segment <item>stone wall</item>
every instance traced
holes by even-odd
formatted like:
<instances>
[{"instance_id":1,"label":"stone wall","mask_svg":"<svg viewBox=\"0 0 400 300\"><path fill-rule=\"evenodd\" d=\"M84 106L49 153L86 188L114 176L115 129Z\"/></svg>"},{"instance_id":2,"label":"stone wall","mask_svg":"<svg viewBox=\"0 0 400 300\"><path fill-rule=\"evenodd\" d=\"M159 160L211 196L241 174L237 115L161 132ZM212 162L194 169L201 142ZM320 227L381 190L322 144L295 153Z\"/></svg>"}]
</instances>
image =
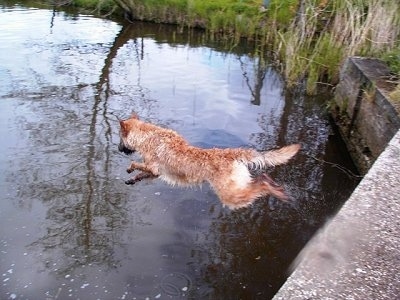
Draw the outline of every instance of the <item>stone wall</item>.
<instances>
[{"instance_id":1,"label":"stone wall","mask_svg":"<svg viewBox=\"0 0 400 300\"><path fill-rule=\"evenodd\" d=\"M356 57L351 57L347 59L342 68L340 76L340 82L336 88L333 107L332 114L350 153L361 174L365 174L368 171L372 164L385 148L388 143L400 127L399 109L389 99L388 94L395 88L395 84L391 78L389 68L381 61L376 59Z\"/></svg>"}]
</instances>

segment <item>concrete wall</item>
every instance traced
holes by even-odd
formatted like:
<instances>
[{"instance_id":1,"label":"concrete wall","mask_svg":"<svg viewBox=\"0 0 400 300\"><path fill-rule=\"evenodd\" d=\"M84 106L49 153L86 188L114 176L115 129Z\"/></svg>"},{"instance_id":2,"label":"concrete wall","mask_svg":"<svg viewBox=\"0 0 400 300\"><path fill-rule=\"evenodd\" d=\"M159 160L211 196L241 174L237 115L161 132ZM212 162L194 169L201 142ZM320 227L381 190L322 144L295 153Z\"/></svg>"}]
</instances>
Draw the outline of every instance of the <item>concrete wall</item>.
<instances>
[{"instance_id":1,"label":"concrete wall","mask_svg":"<svg viewBox=\"0 0 400 300\"><path fill-rule=\"evenodd\" d=\"M345 300L350 299L400 299L400 183L399 179L400 171L400 131L398 131L385 150L378 158L354 192L335 217L323 227L307 245L299 256L294 267L294 271L273 299L278 300L341 299Z\"/></svg>"},{"instance_id":2,"label":"concrete wall","mask_svg":"<svg viewBox=\"0 0 400 300\"><path fill-rule=\"evenodd\" d=\"M359 169L360 173L365 174L377 158L400 127L400 123L399 112L389 99L388 94L395 88L395 84L390 79L390 73L388 68L382 61L375 59L356 57L351 57L346 60L341 71L339 84L336 88L332 114L339 127L341 134L354 161Z\"/></svg>"},{"instance_id":3,"label":"concrete wall","mask_svg":"<svg viewBox=\"0 0 400 300\"><path fill-rule=\"evenodd\" d=\"M400 299L400 143L400 124L398 107L389 101L387 95L395 86L388 82L388 68L379 60L354 57L347 60L343 67L339 84L336 88L334 117L353 157L361 171L365 176L351 196L336 215L319 231L300 253L293 266L293 273L275 296L273 300L340 299Z\"/></svg>"}]
</instances>

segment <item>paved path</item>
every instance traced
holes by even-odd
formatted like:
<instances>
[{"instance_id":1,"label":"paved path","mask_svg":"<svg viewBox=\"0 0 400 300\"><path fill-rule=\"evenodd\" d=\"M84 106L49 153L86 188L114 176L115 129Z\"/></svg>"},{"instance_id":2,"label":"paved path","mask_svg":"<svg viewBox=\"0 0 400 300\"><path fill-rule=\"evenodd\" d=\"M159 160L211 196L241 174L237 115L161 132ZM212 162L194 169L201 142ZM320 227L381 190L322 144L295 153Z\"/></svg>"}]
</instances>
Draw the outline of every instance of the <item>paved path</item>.
<instances>
[{"instance_id":1,"label":"paved path","mask_svg":"<svg viewBox=\"0 0 400 300\"><path fill-rule=\"evenodd\" d=\"M398 131L385 150L379 157L352 195L335 217L322 228L301 253L297 260L298 265L287 281L274 298L274 300L305 299L400 299L400 131Z\"/></svg>"}]
</instances>

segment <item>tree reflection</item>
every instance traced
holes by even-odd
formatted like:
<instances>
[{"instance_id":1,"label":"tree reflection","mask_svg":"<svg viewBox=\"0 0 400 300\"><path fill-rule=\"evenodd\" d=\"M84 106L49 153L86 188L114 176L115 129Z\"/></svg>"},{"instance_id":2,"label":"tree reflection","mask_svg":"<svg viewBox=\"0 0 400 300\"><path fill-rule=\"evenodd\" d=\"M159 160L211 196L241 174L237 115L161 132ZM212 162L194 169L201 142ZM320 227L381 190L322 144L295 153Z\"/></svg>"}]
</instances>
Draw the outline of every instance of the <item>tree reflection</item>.
<instances>
[{"instance_id":1,"label":"tree reflection","mask_svg":"<svg viewBox=\"0 0 400 300\"><path fill-rule=\"evenodd\" d=\"M244 78L247 86L252 96L251 103L254 105L260 105L261 101L261 91L263 87L264 80L268 69L264 59L260 57L255 59L255 63L254 82L254 88L251 84L251 80L248 76L248 74L245 69L245 64L241 58L239 57L239 61L242 69L243 75Z\"/></svg>"},{"instance_id":2,"label":"tree reflection","mask_svg":"<svg viewBox=\"0 0 400 300\"><path fill-rule=\"evenodd\" d=\"M39 169L35 162L29 162L21 168L30 171L26 182L26 186L19 188L19 199L41 200L48 209L45 223L46 233L43 237L32 243L30 247L41 254L41 260L45 262L45 268L52 268L52 261L57 261L57 274L66 274L78 267L90 264L102 265L107 268L114 268L121 264L121 260L126 259L127 252L122 250L123 256L114 254L125 248L126 238L126 231L134 225L145 225L138 212L130 210L128 203L130 197L121 188L122 181L115 180L115 139L116 117L109 110L109 100L111 91L110 76L113 60L117 54L119 48L126 44L130 37L130 30L124 26L117 36L104 61L99 80L93 87L80 84L54 93L54 88L44 87L38 97L42 102L32 104L31 109L41 116L41 121L24 119L23 125L34 146L44 152L38 157L41 161ZM91 101L87 94L94 95L91 107L86 104ZM75 94L73 101L67 95ZM60 95L65 95L63 99L59 99ZM52 98L55 93L58 99Z\"/></svg>"}]
</instances>

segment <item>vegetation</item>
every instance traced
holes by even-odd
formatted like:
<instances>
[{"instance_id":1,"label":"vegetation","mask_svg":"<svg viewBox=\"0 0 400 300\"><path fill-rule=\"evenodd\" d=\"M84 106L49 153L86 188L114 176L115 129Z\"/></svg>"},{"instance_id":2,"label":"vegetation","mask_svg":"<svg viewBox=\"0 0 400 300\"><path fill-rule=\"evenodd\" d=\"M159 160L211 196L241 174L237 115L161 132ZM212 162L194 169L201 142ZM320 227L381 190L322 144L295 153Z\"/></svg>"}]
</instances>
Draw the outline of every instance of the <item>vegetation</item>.
<instances>
[{"instance_id":1,"label":"vegetation","mask_svg":"<svg viewBox=\"0 0 400 300\"><path fill-rule=\"evenodd\" d=\"M210 36L227 39L232 39L234 43L243 37L255 41L259 55L272 54L289 84L293 84L303 78L307 80L307 91L313 93L318 83L336 84L338 78L339 66L346 57L353 55L378 57L384 59L396 74L400 75L400 2L391 0L273 0L267 1L257 0L66 0L78 6L95 9L99 11L114 11L115 3L125 11L130 18L157 22L173 23L183 26L204 28ZM268 2L267 8L261 5Z\"/></svg>"},{"instance_id":2,"label":"vegetation","mask_svg":"<svg viewBox=\"0 0 400 300\"><path fill-rule=\"evenodd\" d=\"M398 84L396 88L391 92L389 96L392 101L397 108L400 104L400 84ZM400 108L399 109L400 111Z\"/></svg>"},{"instance_id":3,"label":"vegetation","mask_svg":"<svg viewBox=\"0 0 400 300\"><path fill-rule=\"evenodd\" d=\"M114 1L112 0L55 0L55 1L59 6L68 5L72 5L76 7L84 9L92 12L95 14L104 16L105 15L110 15L117 12L117 7Z\"/></svg>"},{"instance_id":4,"label":"vegetation","mask_svg":"<svg viewBox=\"0 0 400 300\"><path fill-rule=\"evenodd\" d=\"M302 75L308 75L307 88L309 92L313 92L317 82L321 81L335 83L337 79L339 66L344 58L352 55L369 56L383 58L387 53L400 46L400 5L397 1L373 0L340 0L332 1L320 0L301 1L303 5L300 9L301 16L291 23L290 28L281 34L281 39L284 49L279 52L282 60L291 61L285 67L284 71L288 80L292 81Z\"/></svg>"}]
</instances>

